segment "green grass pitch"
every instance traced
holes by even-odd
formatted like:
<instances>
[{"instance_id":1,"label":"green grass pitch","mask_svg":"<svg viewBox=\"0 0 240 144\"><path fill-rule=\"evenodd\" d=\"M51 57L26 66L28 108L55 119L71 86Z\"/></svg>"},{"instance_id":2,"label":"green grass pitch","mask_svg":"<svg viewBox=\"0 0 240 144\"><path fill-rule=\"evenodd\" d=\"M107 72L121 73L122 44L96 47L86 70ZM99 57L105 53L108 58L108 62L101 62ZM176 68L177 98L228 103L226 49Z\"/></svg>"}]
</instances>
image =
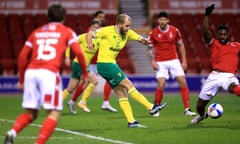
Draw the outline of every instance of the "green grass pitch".
<instances>
[{"instance_id":1,"label":"green grass pitch","mask_svg":"<svg viewBox=\"0 0 240 144\"><path fill-rule=\"evenodd\" d=\"M118 109L118 113L111 113L100 109L102 102L102 96L93 96L89 98L88 105L91 110L91 113L86 113L78 109L78 113L75 115L70 114L66 105L67 99L64 103L64 109L58 127L49 140L47 144L104 144L117 143L152 144L162 143L163 144L211 144L215 143L222 144L236 144L240 142L240 100L237 96L222 93L211 101L213 102L217 102L223 105L224 113L222 117L218 119L214 119L208 118L198 125L190 125L189 122L192 118L183 115L183 108L181 99L178 93L174 94L165 94L163 101L168 102L168 106L163 110L161 112L159 117L151 117L146 109L129 97L136 120L149 127L145 129L139 128L127 128L127 123L119 106L118 101L116 96L111 96L111 104ZM3 141L6 131L10 129L17 115L22 112L21 105L21 96L15 96L8 97L5 95L0 97L0 141ZM32 123L35 125L28 126L20 133L16 139L16 144L32 144L34 142L39 130L39 126L42 122L46 113L41 109L38 119ZM191 99L191 106L194 111L197 98L197 94L192 94ZM153 101L153 96L147 94L147 98L151 101Z\"/></svg>"}]
</instances>

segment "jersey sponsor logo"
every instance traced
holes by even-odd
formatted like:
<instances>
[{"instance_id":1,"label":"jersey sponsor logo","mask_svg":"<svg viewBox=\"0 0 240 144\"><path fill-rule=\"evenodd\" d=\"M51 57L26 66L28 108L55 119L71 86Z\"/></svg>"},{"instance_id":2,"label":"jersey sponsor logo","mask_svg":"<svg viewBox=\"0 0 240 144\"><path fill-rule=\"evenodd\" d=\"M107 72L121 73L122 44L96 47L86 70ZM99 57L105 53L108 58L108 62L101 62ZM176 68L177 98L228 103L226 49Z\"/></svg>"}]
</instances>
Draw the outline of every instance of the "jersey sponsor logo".
<instances>
[{"instance_id":1,"label":"jersey sponsor logo","mask_svg":"<svg viewBox=\"0 0 240 144\"><path fill-rule=\"evenodd\" d=\"M117 73L117 77L122 77L122 75L119 71L119 73Z\"/></svg>"},{"instance_id":2,"label":"jersey sponsor logo","mask_svg":"<svg viewBox=\"0 0 240 144\"><path fill-rule=\"evenodd\" d=\"M116 52L118 52L122 50L118 48L117 48L110 47L110 50Z\"/></svg>"},{"instance_id":3,"label":"jersey sponsor logo","mask_svg":"<svg viewBox=\"0 0 240 144\"><path fill-rule=\"evenodd\" d=\"M84 52L87 54L91 54L92 55L96 53L97 52L90 50L92 51L85 50Z\"/></svg>"}]
</instances>

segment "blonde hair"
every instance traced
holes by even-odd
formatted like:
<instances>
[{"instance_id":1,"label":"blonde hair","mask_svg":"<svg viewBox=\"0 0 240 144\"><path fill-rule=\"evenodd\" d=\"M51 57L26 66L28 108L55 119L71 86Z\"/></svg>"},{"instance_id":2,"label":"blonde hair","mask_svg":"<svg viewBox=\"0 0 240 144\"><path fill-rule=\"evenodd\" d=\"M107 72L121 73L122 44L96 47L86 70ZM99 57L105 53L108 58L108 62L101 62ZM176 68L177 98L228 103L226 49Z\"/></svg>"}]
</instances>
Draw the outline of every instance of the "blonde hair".
<instances>
[{"instance_id":1,"label":"blonde hair","mask_svg":"<svg viewBox=\"0 0 240 144\"><path fill-rule=\"evenodd\" d=\"M126 19L129 19L127 20L132 21L131 17L126 14L119 14L116 19L116 24L124 24Z\"/></svg>"}]
</instances>

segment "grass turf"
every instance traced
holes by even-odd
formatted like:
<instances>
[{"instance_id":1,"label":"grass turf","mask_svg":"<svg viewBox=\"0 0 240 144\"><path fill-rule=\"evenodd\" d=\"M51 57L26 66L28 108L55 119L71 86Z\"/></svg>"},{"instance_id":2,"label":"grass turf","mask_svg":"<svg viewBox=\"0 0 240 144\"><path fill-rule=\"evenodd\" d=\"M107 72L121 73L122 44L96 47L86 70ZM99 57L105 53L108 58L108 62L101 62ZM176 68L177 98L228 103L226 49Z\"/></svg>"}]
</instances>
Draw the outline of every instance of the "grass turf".
<instances>
[{"instance_id":1,"label":"grass turf","mask_svg":"<svg viewBox=\"0 0 240 144\"><path fill-rule=\"evenodd\" d=\"M88 105L91 110L91 113L86 113L78 109L77 115L70 114L66 105L67 99L64 103L64 109L58 127L62 129L56 130L48 142L48 144L77 144L81 143L88 144L126 143L145 144L152 143L177 144L175 143L184 144L203 144L201 143L210 144L214 143L225 144L237 144L240 140L239 133L240 135L240 99L236 96L225 94L224 93L212 99L212 102L217 102L223 105L224 113L222 117L218 119L212 119L208 118L198 125L190 125L189 121L193 118L184 116L182 102L179 94L166 94L163 100L164 101L168 102L168 106L163 110L161 112L159 117L151 117L145 109L144 107L134 101L133 99L129 98L136 120L149 127L145 129L137 128L127 128L127 123L119 106L116 95L111 97L111 104L118 109L118 113L111 113L106 111L102 111L100 108L102 101L102 96L94 96L89 98ZM21 97L7 97L7 95L0 97L0 141L3 141L6 131L12 127L12 122L21 111L22 113L21 104ZM33 144L40 128L36 126L27 126L18 136L16 140L16 144ZM41 110L38 119L32 123L40 125L44 119L45 112ZM191 95L191 104L193 111L197 100L197 95ZM147 98L151 101L153 101L153 97L149 95Z\"/></svg>"}]
</instances>

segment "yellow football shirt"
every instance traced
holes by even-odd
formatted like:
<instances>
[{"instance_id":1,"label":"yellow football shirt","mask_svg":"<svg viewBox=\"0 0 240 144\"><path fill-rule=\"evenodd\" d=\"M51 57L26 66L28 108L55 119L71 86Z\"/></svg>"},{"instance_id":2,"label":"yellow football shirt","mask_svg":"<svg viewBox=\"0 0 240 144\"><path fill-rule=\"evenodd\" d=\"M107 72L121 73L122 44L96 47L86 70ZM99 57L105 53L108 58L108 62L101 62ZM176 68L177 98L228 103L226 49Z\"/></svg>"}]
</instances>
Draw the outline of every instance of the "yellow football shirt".
<instances>
[{"instance_id":1,"label":"yellow football shirt","mask_svg":"<svg viewBox=\"0 0 240 144\"><path fill-rule=\"evenodd\" d=\"M97 61L97 62L110 63L116 63L116 58L121 50L124 48L128 40L140 41L142 37L132 30L128 30L127 34L123 36L124 35L119 34L114 25L110 26L109 26L101 28L96 31L96 36L98 40L99 38L100 43L98 56Z\"/></svg>"},{"instance_id":2,"label":"yellow football shirt","mask_svg":"<svg viewBox=\"0 0 240 144\"><path fill-rule=\"evenodd\" d=\"M92 39L93 45L94 45L93 49L90 50L87 46L86 37L86 33L82 34L78 36L78 41L80 45L80 46L84 53L85 54L85 58L87 65L89 65L92 59L97 52L99 47L99 41L95 38ZM65 54L66 57L70 57L70 48L67 48ZM77 58L75 57L73 61L76 62L78 62Z\"/></svg>"}]
</instances>

